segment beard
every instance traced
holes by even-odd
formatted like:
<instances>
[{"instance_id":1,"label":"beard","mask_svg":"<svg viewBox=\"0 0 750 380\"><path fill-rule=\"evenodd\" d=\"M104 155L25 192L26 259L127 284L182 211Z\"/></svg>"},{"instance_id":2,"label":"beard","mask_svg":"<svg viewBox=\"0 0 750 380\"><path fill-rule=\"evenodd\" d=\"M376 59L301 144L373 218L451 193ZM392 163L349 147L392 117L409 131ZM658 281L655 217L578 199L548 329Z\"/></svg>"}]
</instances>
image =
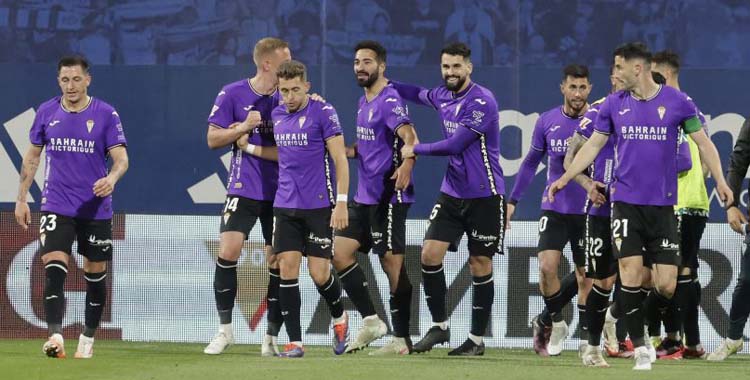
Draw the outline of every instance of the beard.
<instances>
[{"instance_id":1,"label":"beard","mask_svg":"<svg viewBox=\"0 0 750 380\"><path fill-rule=\"evenodd\" d=\"M357 79L357 83L360 87L367 88L371 87L379 78L379 74L376 70L374 73L368 73L364 71L363 71L355 73L358 75L361 74L368 74L367 78L361 80L358 76Z\"/></svg>"},{"instance_id":2,"label":"beard","mask_svg":"<svg viewBox=\"0 0 750 380\"><path fill-rule=\"evenodd\" d=\"M454 76L447 76L449 77L444 77L444 82L447 89L451 91L457 91L464 85L466 81L466 77L460 78L462 77ZM457 78L458 79L455 84L451 84L448 79Z\"/></svg>"},{"instance_id":3,"label":"beard","mask_svg":"<svg viewBox=\"0 0 750 380\"><path fill-rule=\"evenodd\" d=\"M580 111L585 107L586 103L585 101L582 101L578 107L575 102L573 100L569 100L567 101L566 101L568 108L575 112L576 114L580 114Z\"/></svg>"}]
</instances>

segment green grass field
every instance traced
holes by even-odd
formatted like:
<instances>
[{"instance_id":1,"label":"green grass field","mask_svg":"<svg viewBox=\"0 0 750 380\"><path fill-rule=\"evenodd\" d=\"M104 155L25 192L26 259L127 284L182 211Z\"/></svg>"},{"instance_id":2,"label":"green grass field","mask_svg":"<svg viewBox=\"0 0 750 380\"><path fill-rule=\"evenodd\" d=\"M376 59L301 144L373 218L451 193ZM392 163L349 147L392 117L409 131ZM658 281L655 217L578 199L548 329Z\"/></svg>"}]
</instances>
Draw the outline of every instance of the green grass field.
<instances>
[{"instance_id":1,"label":"green grass field","mask_svg":"<svg viewBox=\"0 0 750 380\"><path fill-rule=\"evenodd\" d=\"M657 362L651 372L634 374L631 368L633 360L617 359L608 360L613 367L608 369L593 369L582 367L575 351L565 351L561 357L542 359L530 351L489 349L483 358L454 358L446 356L447 350L439 349L426 354L402 357L380 358L369 357L366 352L336 357L328 347L306 347L306 357L299 359L260 358L259 346L239 345L231 347L224 355L210 356L202 354L203 344L137 343L114 341L97 341L94 358L89 360L49 359L41 353L42 342L34 340L0 340L0 380L69 379L73 380L92 379L176 379L180 380L281 379L349 379L362 380L431 379L495 379L602 380L644 378L693 380L746 379L750 373L750 357L743 355L733 357L723 363L711 363L704 361L687 361ZM68 355L72 356L76 346L76 340L67 340L66 344Z\"/></svg>"}]
</instances>

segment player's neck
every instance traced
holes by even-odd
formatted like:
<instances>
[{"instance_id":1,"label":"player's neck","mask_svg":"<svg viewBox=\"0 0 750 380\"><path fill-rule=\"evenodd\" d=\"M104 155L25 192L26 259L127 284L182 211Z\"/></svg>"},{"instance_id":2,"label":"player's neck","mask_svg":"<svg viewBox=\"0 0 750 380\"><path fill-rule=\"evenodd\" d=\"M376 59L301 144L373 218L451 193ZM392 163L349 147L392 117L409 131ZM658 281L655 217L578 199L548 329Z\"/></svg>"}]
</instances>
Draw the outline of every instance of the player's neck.
<instances>
[{"instance_id":1,"label":"player's neck","mask_svg":"<svg viewBox=\"0 0 750 380\"><path fill-rule=\"evenodd\" d=\"M82 110L87 107L90 102L91 97L87 95L83 96L78 102L71 103L63 97L62 100L62 104L64 109L70 112L78 112Z\"/></svg>"},{"instance_id":2,"label":"player's neck","mask_svg":"<svg viewBox=\"0 0 750 380\"><path fill-rule=\"evenodd\" d=\"M387 80L382 76L376 80L370 87L365 87L365 97L368 102L379 95L382 91L387 85Z\"/></svg>"},{"instance_id":3,"label":"player's neck","mask_svg":"<svg viewBox=\"0 0 750 380\"><path fill-rule=\"evenodd\" d=\"M585 103L583 107L579 110L577 111L571 107L568 106L567 101L563 106L563 113L567 116L573 118L577 118L586 113L589 107L589 103Z\"/></svg>"},{"instance_id":4,"label":"player's neck","mask_svg":"<svg viewBox=\"0 0 750 380\"><path fill-rule=\"evenodd\" d=\"M468 76L466 80L464 83L460 88L455 91L454 90L454 94L460 94L466 90L471 84L472 83L470 78Z\"/></svg>"},{"instance_id":5,"label":"player's neck","mask_svg":"<svg viewBox=\"0 0 750 380\"><path fill-rule=\"evenodd\" d=\"M271 76L265 75L258 73L250 79L250 84L255 91L261 94L266 95L270 95L276 90L277 86L277 80Z\"/></svg>"},{"instance_id":6,"label":"player's neck","mask_svg":"<svg viewBox=\"0 0 750 380\"><path fill-rule=\"evenodd\" d=\"M632 95L637 99L644 100L652 98L659 90L660 86L652 80L647 80L642 82L631 91Z\"/></svg>"},{"instance_id":7,"label":"player's neck","mask_svg":"<svg viewBox=\"0 0 750 380\"><path fill-rule=\"evenodd\" d=\"M679 83L676 79L672 80L668 80L667 82L667 85L676 89L680 91L681 91Z\"/></svg>"}]
</instances>

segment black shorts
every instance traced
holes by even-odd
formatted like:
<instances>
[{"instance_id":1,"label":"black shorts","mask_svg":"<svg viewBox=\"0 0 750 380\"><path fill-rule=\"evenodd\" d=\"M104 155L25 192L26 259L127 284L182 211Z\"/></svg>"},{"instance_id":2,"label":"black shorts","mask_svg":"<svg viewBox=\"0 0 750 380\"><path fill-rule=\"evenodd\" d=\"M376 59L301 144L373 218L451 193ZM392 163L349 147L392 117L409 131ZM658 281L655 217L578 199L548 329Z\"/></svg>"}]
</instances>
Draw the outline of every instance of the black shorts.
<instances>
[{"instance_id":1,"label":"black shorts","mask_svg":"<svg viewBox=\"0 0 750 380\"><path fill-rule=\"evenodd\" d=\"M40 251L42 255L56 251L61 251L71 255L73 242L77 239L78 245L78 253L85 257L92 262L112 261L112 228L111 219L103 220L98 220L75 218L49 212L43 212L40 221L40 239L41 247Z\"/></svg>"},{"instance_id":2,"label":"black shorts","mask_svg":"<svg viewBox=\"0 0 750 380\"><path fill-rule=\"evenodd\" d=\"M240 232L244 234L246 239L258 219L260 219L262 233L266 246L272 245L273 225L273 202L255 200L243 197L229 195L226 199L221 218L220 232Z\"/></svg>"},{"instance_id":3,"label":"black shorts","mask_svg":"<svg viewBox=\"0 0 750 380\"><path fill-rule=\"evenodd\" d=\"M586 222L586 215L564 214L549 210L545 210L540 218L538 228L539 234L538 251L551 250L562 252L566 244L570 242L571 249L576 267L584 267L586 264L586 256L584 239Z\"/></svg>"},{"instance_id":4,"label":"black shorts","mask_svg":"<svg viewBox=\"0 0 750 380\"><path fill-rule=\"evenodd\" d=\"M600 216L588 215L586 219L586 255L587 259L586 264L586 277L589 278L603 280L617 273L618 265L613 253L612 247L610 218Z\"/></svg>"},{"instance_id":5,"label":"black shorts","mask_svg":"<svg viewBox=\"0 0 750 380\"><path fill-rule=\"evenodd\" d=\"M681 261L679 244L680 238L678 231L678 221L672 206L658 206L636 205L620 202L614 202L612 212L612 235L615 257L620 258L641 255L648 257L652 264L680 265Z\"/></svg>"},{"instance_id":6,"label":"black shorts","mask_svg":"<svg viewBox=\"0 0 750 380\"><path fill-rule=\"evenodd\" d=\"M410 204L404 203L393 204L389 203L383 203L375 205L368 205L352 202L348 206L349 223L347 228L336 232L336 236L344 237L356 240L360 243L359 251L366 254L371 250L378 255L381 256L388 252L395 254L404 254L406 249L406 219Z\"/></svg>"},{"instance_id":7,"label":"black shorts","mask_svg":"<svg viewBox=\"0 0 750 380\"><path fill-rule=\"evenodd\" d=\"M274 208L273 254L290 251L300 251L303 255L328 259L332 258L332 238L333 230L330 224L332 212L332 208L306 209Z\"/></svg>"},{"instance_id":8,"label":"black shorts","mask_svg":"<svg viewBox=\"0 0 750 380\"><path fill-rule=\"evenodd\" d=\"M698 258L698 254L700 247L700 241L704 232L708 217L696 215L682 215L680 218L680 249L681 261L680 266L697 270L699 266Z\"/></svg>"},{"instance_id":9,"label":"black shorts","mask_svg":"<svg viewBox=\"0 0 750 380\"><path fill-rule=\"evenodd\" d=\"M491 257L496 254L503 254L504 229L506 206L503 196L497 195L483 198L465 199L455 198L441 192L430 215L428 228L424 240L435 240L450 243L449 251L456 251L461 238L465 232L468 238L468 246L469 254L473 256L486 256Z\"/></svg>"}]
</instances>

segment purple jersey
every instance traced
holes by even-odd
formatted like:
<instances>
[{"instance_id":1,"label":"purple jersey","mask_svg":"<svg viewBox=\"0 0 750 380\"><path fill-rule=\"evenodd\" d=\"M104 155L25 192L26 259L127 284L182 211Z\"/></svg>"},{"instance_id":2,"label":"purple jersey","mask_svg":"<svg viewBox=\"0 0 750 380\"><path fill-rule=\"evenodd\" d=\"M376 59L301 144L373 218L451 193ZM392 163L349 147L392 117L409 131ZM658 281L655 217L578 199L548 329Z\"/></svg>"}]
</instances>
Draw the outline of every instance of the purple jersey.
<instances>
[{"instance_id":1,"label":"purple jersey","mask_svg":"<svg viewBox=\"0 0 750 380\"><path fill-rule=\"evenodd\" d=\"M127 145L119 115L112 106L96 98L90 98L90 102L82 111L70 112L63 107L60 97L56 97L40 105L30 132L30 140L33 145L46 147L45 185L42 194L42 210L72 217L103 220L112 218L113 211L111 195L103 198L95 196L93 192L94 183L108 174L107 161L108 151L114 147Z\"/></svg>"},{"instance_id":2,"label":"purple jersey","mask_svg":"<svg viewBox=\"0 0 750 380\"><path fill-rule=\"evenodd\" d=\"M326 145L327 139L343 134L336 111L330 104L308 99L307 105L293 113L289 113L284 105L275 108L272 114L275 140L278 146L279 170L278 188L274 202L274 207L300 209L313 209L331 207L335 202L335 172Z\"/></svg>"},{"instance_id":3,"label":"purple jersey","mask_svg":"<svg viewBox=\"0 0 750 380\"><path fill-rule=\"evenodd\" d=\"M397 91L391 87L386 87L368 103L365 96L360 97L357 119L358 185L357 193L354 199L357 203L372 205L383 202L400 203L414 203L414 191L412 183L405 191L395 190L395 180L390 179L394 171L402 162L400 152L403 143L396 133L399 128L406 124L411 124L406 106Z\"/></svg>"},{"instance_id":4,"label":"purple jersey","mask_svg":"<svg viewBox=\"0 0 750 380\"><path fill-rule=\"evenodd\" d=\"M700 128L695 106L684 93L667 86L660 86L656 94L649 99L641 100L634 98L629 91L621 91L608 96L601 106L594 127L595 131L608 135L616 135L614 180L611 186L611 200L636 205L671 206L675 204L677 199L677 161L678 141L681 128L691 128L685 132L691 133L696 124ZM685 124L694 119L695 123Z\"/></svg>"},{"instance_id":5,"label":"purple jersey","mask_svg":"<svg viewBox=\"0 0 750 380\"><path fill-rule=\"evenodd\" d=\"M542 210L549 210L564 214L584 214L585 210L586 196L585 190L579 186L569 186L559 192L554 203L549 202L547 192L550 184L562 176L565 170L563 165L568 146L568 141L575 131L582 117L570 117L563 112L563 106L558 106L540 115L536 123L532 137L531 148L547 154L547 180L542 199Z\"/></svg>"},{"instance_id":6,"label":"purple jersey","mask_svg":"<svg viewBox=\"0 0 750 380\"><path fill-rule=\"evenodd\" d=\"M592 179L607 185L607 194L613 178L614 158L614 137L610 136L606 144L600 151L589 169L589 174ZM576 132L588 141L594 131L594 127L592 123L596 120L600 107L606 98L602 98L591 104L589 109L581 120ZM587 209L589 215L605 217L610 217L610 203L607 202L597 207L587 201Z\"/></svg>"},{"instance_id":7,"label":"purple jersey","mask_svg":"<svg viewBox=\"0 0 750 380\"><path fill-rule=\"evenodd\" d=\"M260 111L262 122L250 132L249 144L267 146L274 146L273 127L271 120L271 112L280 102L280 96L277 90L271 95L263 95L256 92L251 85L249 79L244 79L225 86L218 94L208 120L209 125L221 128L228 128L232 123L244 121L250 111ZM269 201L273 200L277 189L278 167L277 163L250 155L233 145L233 153L228 177L227 194L256 200Z\"/></svg>"},{"instance_id":8,"label":"purple jersey","mask_svg":"<svg viewBox=\"0 0 750 380\"><path fill-rule=\"evenodd\" d=\"M495 98L491 91L475 83L470 83L464 91L456 93L442 86L429 90L420 90L419 99L423 104L430 104L439 112L443 125L443 134L446 139L451 138L458 128L467 128L477 134L478 138L459 154L449 156L449 164L441 186L441 192L460 199L471 199L505 194L503 173L499 163L500 143L498 108Z\"/></svg>"}]
</instances>

